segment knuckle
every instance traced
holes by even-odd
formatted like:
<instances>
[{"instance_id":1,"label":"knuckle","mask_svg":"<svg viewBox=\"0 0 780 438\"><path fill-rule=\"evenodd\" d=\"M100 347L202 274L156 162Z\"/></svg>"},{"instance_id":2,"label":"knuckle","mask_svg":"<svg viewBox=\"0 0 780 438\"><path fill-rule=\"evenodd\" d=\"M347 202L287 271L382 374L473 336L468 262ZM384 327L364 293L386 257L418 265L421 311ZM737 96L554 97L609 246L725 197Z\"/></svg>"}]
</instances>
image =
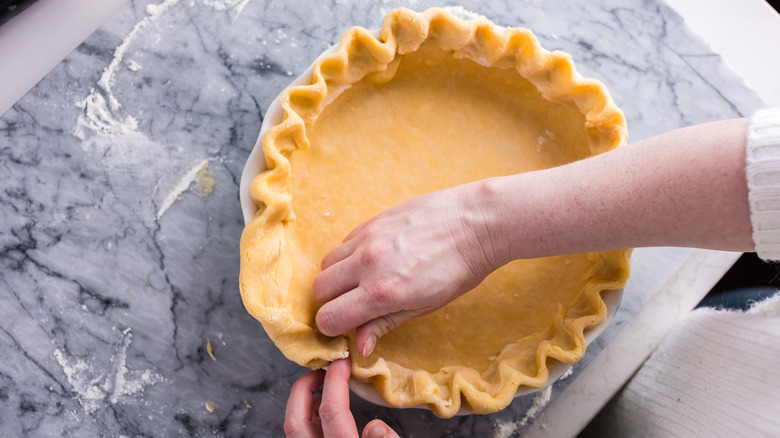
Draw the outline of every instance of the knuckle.
<instances>
[{"instance_id":1,"label":"knuckle","mask_svg":"<svg viewBox=\"0 0 780 438\"><path fill-rule=\"evenodd\" d=\"M320 406L319 415L323 425L323 429L326 429L328 425L336 421L341 414L339 406L333 403L325 403Z\"/></svg>"},{"instance_id":2,"label":"knuckle","mask_svg":"<svg viewBox=\"0 0 780 438\"><path fill-rule=\"evenodd\" d=\"M303 436L301 428L299 428L297 423L288 419L285 419L283 426L284 433L287 438L295 438Z\"/></svg>"},{"instance_id":3,"label":"knuckle","mask_svg":"<svg viewBox=\"0 0 780 438\"><path fill-rule=\"evenodd\" d=\"M389 332L398 326L399 324L392 316L388 315L377 319L377 323L378 327L383 335Z\"/></svg>"},{"instance_id":4,"label":"knuckle","mask_svg":"<svg viewBox=\"0 0 780 438\"><path fill-rule=\"evenodd\" d=\"M379 279L374 281L369 291L369 298L375 307L384 308L394 308L399 304L401 291L401 285L398 280L390 277Z\"/></svg>"},{"instance_id":5,"label":"knuckle","mask_svg":"<svg viewBox=\"0 0 780 438\"><path fill-rule=\"evenodd\" d=\"M364 227L363 226L359 233L365 238L373 238L378 235L378 231L380 227L377 218L375 218L366 223Z\"/></svg>"},{"instance_id":6,"label":"knuckle","mask_svg":"<svg viewBox=\"0 0 780 438\"><path fill-rule=\"evenodd\" d=\"M365 266L370 267L376 266L379 262L381 262L387 252L385 246L375 241L374 242L368 243L362 250L359 257L360 264Z\"/></svg>"}]
</instances>

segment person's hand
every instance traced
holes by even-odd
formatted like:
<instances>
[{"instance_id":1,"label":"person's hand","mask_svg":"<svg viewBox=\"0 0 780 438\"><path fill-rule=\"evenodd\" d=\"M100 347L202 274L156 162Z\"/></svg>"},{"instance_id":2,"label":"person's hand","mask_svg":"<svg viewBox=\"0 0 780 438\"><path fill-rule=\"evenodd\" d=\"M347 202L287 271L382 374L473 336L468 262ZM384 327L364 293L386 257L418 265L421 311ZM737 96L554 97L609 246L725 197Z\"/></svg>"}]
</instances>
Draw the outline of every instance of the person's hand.
<instances>
[{"instance_id":1,"label":"person's hand","mask_svg":"<svg viewBox=\"0 0 780 438\"><path fill-rule=\"evenodd\" d=\"M357 327L356 340L358 351L364 356L370 354L379 338L395 327L413 318L433 312L476 286L493 270L502 264L496 255L487 222L490 215L483 211L472 184L439 191L411 199L378 215L354 229L341 244L325 256L322 262L322 273L314 280L313 289L316 298L324 304L316 315L316 324L324 335L335 336Z\"/></svg>"},{"instance_id":2,"label":"person's hand","mask_svg":"<svg viewBox=\"0 0 780 438\"><path fill-rule=\"evenodd\" d=\"M287 403L284 426L286 436L292 438L310 438L314 437L335 438L343 438L358 437L357 427L349 408L349 395L348 380L350 376L350 359L342 359L331 363L326 374L325 370L310 371L302 376L293 384ZM380 420L373 420L367 424L363 431L362 438L389 438L398 436L389 426ZM321 396L314 396L321 386L323 390Z\"/></svg>"}]
</instances>

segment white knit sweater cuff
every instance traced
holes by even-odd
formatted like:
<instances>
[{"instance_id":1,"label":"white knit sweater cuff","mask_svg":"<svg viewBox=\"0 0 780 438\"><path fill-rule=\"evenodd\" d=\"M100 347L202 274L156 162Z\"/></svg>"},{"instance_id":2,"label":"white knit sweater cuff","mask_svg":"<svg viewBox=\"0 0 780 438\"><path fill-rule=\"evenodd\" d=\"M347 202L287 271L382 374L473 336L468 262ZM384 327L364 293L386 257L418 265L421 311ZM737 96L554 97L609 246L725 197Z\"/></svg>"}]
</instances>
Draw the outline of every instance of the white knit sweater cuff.
<instances>
[{"instance_id":1,"label":"white knit sweater cuff","mask_svg":"<svg viewBox=\"0 0 780 438\"><path fill-rule=\"evenodd\" d=\"M780 108L759 110L751 119L747 136L746 159L746 175L749 193L750 216L753 232L753 238L758 256L766 260L780 260Z\"/></svg>"}]
</instances>

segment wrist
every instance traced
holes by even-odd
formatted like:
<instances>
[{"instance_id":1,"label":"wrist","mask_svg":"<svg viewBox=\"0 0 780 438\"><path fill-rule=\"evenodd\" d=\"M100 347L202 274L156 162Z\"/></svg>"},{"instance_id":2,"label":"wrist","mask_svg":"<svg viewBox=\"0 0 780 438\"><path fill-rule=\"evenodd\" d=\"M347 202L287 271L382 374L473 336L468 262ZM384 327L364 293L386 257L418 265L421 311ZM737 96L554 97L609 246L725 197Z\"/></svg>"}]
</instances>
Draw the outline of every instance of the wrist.
<instances>
[{"instance_id":1,"label":"wrist","mask_svg":"<svg viewBox=\"0 0 780 438\"><path fill-rule=\"evenodd\" d=\"M464 190L462 198L466 220L472 230L471 234L475 240L474 245L482 248L485 267L489 273L514 259L513 244L510 240L512 231L511 214L506 210L511 207L507 204L508 198L508 186L506 178L499 177L477 181L463 186Z\"/></svg>"},{"instance_id":2,"label":"wrist","mask_svg":"<svg viewBox=\"0 0 780 438\"><path fill-rule=\"evenodd\" d=\"M559 180L564 176L553 173L560 171L555 169L545 170L483 180L473 184L472 191L475 202L482 214L482 238L490 241L493 257L491 261L494 270L512 260L542 257L567 253L572 245L570 232L575 225L572 221L576 221L577 212L570 209L572 191L564 189Z\"/></svg>"}]
</instances>

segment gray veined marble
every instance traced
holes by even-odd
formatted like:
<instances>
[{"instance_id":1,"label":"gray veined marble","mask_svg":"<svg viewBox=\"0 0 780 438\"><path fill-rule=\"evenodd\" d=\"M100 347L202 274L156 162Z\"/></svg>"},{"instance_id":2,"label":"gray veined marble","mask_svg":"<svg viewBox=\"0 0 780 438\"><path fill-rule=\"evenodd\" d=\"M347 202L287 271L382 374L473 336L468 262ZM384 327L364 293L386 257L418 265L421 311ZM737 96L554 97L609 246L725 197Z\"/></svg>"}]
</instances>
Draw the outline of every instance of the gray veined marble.
<instances>
[{"instance_id":1,"label":"gray veined marble","mask_svg":"<svg viewBox=\"0 0 780 438\"><path fill-rule=\"evenodd\" d=\"M286 360L243 308L238 291L239 239L243 224L238 199L238 179L245 160L256 138L264 112L274 96L352 24L378 28L385 13L398 5L419 9L451 2L423 1L361 1L167 0L160 3L132 0L0 119L0 429L4 436L280 436L289 386L304 370ZM582 74L604 80L627 116L632 141L692 123L749 114L762 104L703 42L692 36L678 16L658 1L465 1L458 3L501 24L530 27L546 48L570 52ZM537 396L526 396L498 414L439 420L426 411L384 409L353 399L353 409L360 425L379 416L405 436L508 436L519 433L533 416L526 414ZM553 398L656 289L631 285L615 322L568 378L552 387Z\"/></svg>"}]
</instances>

